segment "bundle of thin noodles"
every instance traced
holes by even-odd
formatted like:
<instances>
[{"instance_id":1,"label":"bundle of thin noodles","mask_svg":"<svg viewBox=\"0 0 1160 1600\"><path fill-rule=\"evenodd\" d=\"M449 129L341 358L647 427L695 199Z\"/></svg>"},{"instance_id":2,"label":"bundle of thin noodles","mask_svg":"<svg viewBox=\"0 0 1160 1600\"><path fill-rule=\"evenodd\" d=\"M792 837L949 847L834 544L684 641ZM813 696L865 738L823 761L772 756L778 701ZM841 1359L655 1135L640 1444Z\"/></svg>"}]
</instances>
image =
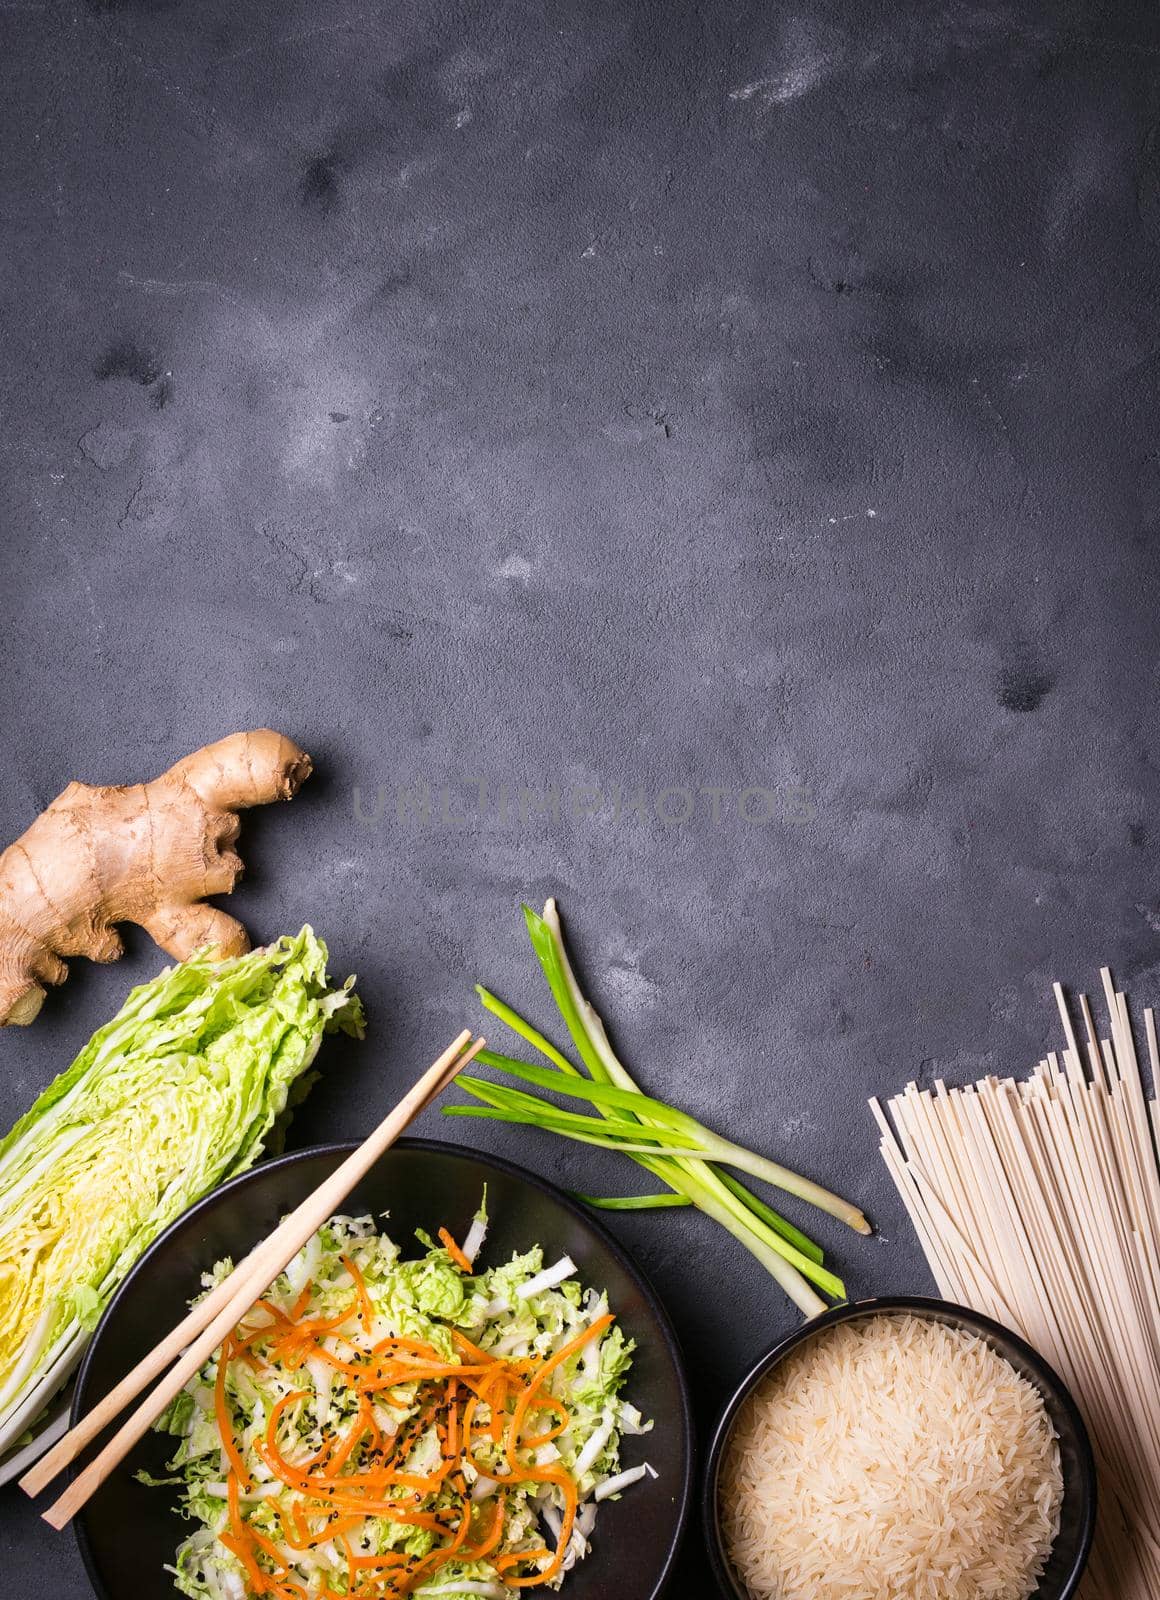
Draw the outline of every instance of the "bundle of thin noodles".
<instances>
[{"instance_id":1,"label":"bundle of thin noodles","mask_svg":"<svg viewBox=\"0 0 1160 1600\"><path fill-rule=\"evenodd\" d=\"M1110 1022L1108 1036L1100 1037L1086 996L1079 999L1084 1035L1082 1050L1061 987L1054 986L1067 1045L1046 1057L1026 1080L989 1077L968 1088L921 1090L913 1083L888 1103L889 1120L876 1100L870 1102L882 1134L881 1151L917 1232L941 1294L983 1312L1020 1332L1061 1374L1081 1408L1092 1437L1100 1479L1100 1512L1095 1547L1081 1593L1088 1600L1153 1600L1160 1592L1160 1163L1157 1156L1158 1109L1143 1080L1127 1003L1105 968L1102 974ZM1160 1079L1160 1055L1153 1012L1143 1016L1153 1085Z\"/></svg>"}]
</instances>

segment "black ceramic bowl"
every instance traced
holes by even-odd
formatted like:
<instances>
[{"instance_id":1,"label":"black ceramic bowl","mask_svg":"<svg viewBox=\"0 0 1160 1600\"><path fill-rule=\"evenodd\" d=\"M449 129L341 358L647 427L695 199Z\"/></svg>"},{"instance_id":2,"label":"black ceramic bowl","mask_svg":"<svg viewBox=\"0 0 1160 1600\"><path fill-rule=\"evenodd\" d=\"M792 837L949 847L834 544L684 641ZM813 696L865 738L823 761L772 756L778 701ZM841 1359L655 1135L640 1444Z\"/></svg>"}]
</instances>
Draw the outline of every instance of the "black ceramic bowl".
<instances>
[{"instance_id":1,"label":"black ceramic bowl","mask_svg":"<svg viewBox=\"0 0 1160 1600\"><path fill-rule=\"evenodd\" d=\"M876 1298L839 1306L800 1327L763 1356L740 1383L717 1425L708 1459L703 1492L703 1514L711 1561L722 1593L736 1600L750 1600L748 1591L733 1570L725 1546L719 1508L719 1478L738 1411L753 1391L787 1355L836 1324L875 1315L907 1312L960 1328L982 1337L1039 1391L1059 1439L1064 1484L1060 1531L1033 1600L1066 1600L1075 1593L1086 1563L1094 1531L1097 1493L1095 1468L1086 1428L1072 1397L1054 1371L1024 1340L994 1321L967 1308L934 1298L900 1296Z\"/></svg>"},{"instance_id":2,"label":"black ceramic bowl","mask_svg":"<svg viewBox=\"0 0 1160 1600\"><path fill-rule=\"evenodd\" d=\"M651 1434L625 1442L625 1463L649 1459L659 1477L637 1482L622 1500L605 1506L592 1552L565 1580L566 1600L597 1600L615 1592L618 1600L653 1600L669 1572L689 1507L692 1464L692 1433L686 1379L668 1318L646 1282L609 1235L562 1192L515 1166L464 1148L405 1139L391 1149L353 1193L345 1208L357 1214L389 1212L386 1228L405 1250L416 1229L446 1226L460 1239L466 1234L486 1182L490 1227L482 1261L496 1263L539 1242L548 1261L569 1253L584 1283L607 1290L611 1307L638 1345L626 1393L656 1424ZM238 1259L326 1177L354 1146L338 1145L307 1150L267 1163L231 1181L191 1209L160 1237L135 1266L106 1311L78 1376L73 1420L93 1405L174 1326L199 1286L199 1275L224 1255ZM141 1467L160 1475L173 1441L149 1434L95 1495L76 1522L80 1551L100 1600L174 1600L173 1579L162 1569L191 1528L175 1514L172 1489L143 1487L133 1476Z\"/></svg>"}]
</instances>

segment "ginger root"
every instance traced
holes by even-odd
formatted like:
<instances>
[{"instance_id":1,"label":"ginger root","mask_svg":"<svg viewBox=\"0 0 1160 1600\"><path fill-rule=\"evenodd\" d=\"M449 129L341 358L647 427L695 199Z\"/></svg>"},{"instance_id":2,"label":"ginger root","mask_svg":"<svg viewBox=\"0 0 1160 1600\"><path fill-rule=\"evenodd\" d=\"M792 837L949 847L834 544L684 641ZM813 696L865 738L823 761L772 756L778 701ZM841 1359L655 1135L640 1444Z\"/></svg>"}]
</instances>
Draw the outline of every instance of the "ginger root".
<instances>
[{"instance_id":1,"label":"ginger root","mask_svg":"<svg viewBox=\"0 0 1160 1600\"><path fill-rule=\"evenodd\" d=\"M74 781L0 857L0 1024L30 1024L42 1007L46 985L64 982L68 970L61 957L78 955L109 963L124 953L114 923L137 922L171 956L183 960L201 946L215 945L223 958L247 951L250 941L240 922L202 901L206 896L230 893L244 868L232 847L240 830L237 810L293 796L312 769L309 756L281 734L265 729L231 735L190 755L149 783L120 787L94 787Z\"/></svg>"}]
</instances>

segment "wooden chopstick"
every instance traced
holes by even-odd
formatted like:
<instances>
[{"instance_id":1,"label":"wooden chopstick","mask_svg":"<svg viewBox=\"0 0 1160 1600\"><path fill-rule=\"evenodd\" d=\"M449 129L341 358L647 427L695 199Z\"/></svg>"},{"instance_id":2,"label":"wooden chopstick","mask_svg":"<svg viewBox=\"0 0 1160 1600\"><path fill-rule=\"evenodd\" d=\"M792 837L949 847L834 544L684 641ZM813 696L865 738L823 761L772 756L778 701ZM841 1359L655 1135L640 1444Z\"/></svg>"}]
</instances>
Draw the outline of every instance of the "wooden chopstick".
<instances>
[{"instance_id":1,"label":"wooden chopstick","mask_svg":"<svg viewBox=\"0 0 1160 1600\"><path fill-rule=\"evenodd\" d=\"M42 1516L53 1528L62 1529L145 1433L178 1392L214 1353L239 1321L415 1117L435 1098L485 1045L483 1037L473 1041L465 1029L370 1136L210 1293L207 1297L20 1481L27 1494L36 1494L151 1382L161 1379L94 1460Z\"/></svg>"}]
</instances>

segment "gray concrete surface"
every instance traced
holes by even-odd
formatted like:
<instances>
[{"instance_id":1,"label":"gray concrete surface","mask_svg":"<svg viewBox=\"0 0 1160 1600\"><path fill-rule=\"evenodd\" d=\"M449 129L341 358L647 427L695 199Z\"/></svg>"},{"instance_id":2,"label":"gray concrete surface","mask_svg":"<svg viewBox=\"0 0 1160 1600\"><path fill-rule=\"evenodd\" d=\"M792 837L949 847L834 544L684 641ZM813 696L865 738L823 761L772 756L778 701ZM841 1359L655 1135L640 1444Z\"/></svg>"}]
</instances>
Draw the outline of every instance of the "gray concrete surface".
<instances>
[{"instance_id":1,"label":"gray concrete surface","mask_svg":"<svg viewBox=\"0 0 1160 1600\"><path fill-rule=\"evenodd\" d=\"M880 1166L865 1099L914 1077L1024 1068L1056 1037L1049 981L1094 984L1101 961L1152 1002L1160 973L1155 754L1157 549L1157 260L1160 24L1150 6L1040 5L443 4L289 0L273 4L0 4L3 95L0 428L0 836L13 838L68 780L136 781L233 728L272 723L303 742L320 770L294 805L248 822L237 909L262 939L310 919L360 981L373 1025L366 1044L328 1048L323 1079L292 1130L296 1144L362 1133L473 1007L476 978L547 1021L518 906L558 893L586 980L646 1085L862 1200L880 1228L873 1241L818 1229L854 1294L930 1287L919 1251ZM701 1423L794 1313L757 1267L698 1217L673 1212L614 1224L663 1293L694 1361ZM0 1115L10 1121L160 959L140 935L119 967L75 969L34 1028L0 1036ZM0 1588L77 1600L88 1591L76 1554L10 1490L0 1498ZM567 1184L614 1192L633 1186L614 1159L481 1123L475 1139ZM674 1593L709 1592L695 1528ZM470 1134L429 1115L425 1132Z\"/></svg>"}]
</instances>

